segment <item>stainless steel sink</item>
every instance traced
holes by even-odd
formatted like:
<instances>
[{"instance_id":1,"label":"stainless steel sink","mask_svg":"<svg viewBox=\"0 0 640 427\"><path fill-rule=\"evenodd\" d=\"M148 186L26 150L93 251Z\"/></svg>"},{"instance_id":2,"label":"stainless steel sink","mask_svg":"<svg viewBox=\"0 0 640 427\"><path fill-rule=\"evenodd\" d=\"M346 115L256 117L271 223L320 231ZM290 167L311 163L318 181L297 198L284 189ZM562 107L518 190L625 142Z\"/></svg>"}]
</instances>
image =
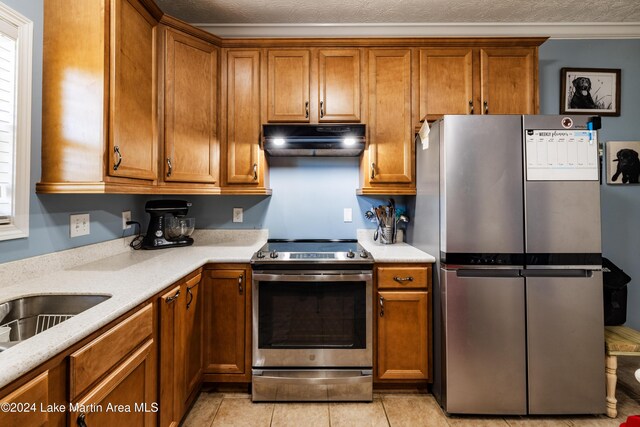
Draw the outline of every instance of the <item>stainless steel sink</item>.
<instances>
[{"instance_id":1,"label":"stainless steel sink","mask_svg":"<svg viewBox=\"0 0 640 427\"><path fill-rule=\"evenodd\" d=\"M32 296L12 300L0 304L0 326L7 326L11 327L9 342L0 342L0 352L70 318L110 298L106 295L68 295L52 294Z\"/></svg>"}]
</instances>

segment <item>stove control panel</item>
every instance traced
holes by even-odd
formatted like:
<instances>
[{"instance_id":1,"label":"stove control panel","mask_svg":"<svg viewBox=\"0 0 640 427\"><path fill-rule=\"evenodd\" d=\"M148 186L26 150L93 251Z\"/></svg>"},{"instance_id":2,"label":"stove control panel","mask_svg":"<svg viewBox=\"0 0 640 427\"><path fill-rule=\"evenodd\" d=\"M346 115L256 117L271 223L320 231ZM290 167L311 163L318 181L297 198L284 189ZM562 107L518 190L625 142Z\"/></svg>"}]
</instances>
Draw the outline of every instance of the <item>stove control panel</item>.
<instances>
[{"instance_id":1,"label":"stove control panel","mask_svg":"<svg viewBox=\"0 0 640 427\"><path fill-rule=\"evenodd\" d=\"M274 259L277 258L278 258L278 252L276 250L272 250L270 253L270 258Z\"/></svg>"}]
</instances>

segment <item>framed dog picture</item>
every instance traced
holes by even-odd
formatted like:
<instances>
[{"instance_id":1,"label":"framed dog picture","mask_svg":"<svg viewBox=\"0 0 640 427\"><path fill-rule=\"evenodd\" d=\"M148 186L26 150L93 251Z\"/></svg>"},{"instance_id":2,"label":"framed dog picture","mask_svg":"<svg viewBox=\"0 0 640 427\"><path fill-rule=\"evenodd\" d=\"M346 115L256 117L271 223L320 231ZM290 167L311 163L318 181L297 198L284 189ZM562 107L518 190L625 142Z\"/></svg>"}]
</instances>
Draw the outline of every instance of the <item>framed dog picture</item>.
<instances>
[{"instance_id":1,"label":"framed dog picture","mask_svg":"<svg viewBox=\"0 0 640 427\"><path fill-rule=\"evenodd\" d=\"M561 95L560 114L588 114L604 116L620 116L620 85L621 69L572 68L561 68Z\"/></svg>"},{"instance_id":2,"label":"framed dog picture","mask_svg":"<svg viewBox=\"0 0 640 427\"><path fill-rule=\"evenodd\" d=\"M640 141L608 141L606 144L607 168L607 184L638 184L640 181Z\"/></svg>"}]
</instances>

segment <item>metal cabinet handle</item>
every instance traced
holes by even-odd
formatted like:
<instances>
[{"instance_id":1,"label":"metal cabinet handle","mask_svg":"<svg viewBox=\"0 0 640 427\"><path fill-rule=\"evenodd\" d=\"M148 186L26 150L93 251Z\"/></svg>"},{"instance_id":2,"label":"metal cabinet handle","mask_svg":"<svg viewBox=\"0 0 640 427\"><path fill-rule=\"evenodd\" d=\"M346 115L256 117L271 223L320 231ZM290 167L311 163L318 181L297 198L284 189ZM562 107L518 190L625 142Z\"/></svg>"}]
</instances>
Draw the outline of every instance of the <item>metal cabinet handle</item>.
<instances>
[{"instance_id":1,"label":"metal cabinet handle","mask_svg":"<svg viewBox=\"0 0 640 427\"><path fill-rule=\"evenodd\" d=\"M308 101L306 102L305 103L305 118L309 118L309 101Z\"/></svg>"},{"instance_id":2,"label":"metal cabinet handle","mask_svg":"<svg viewBox=\"0 0 640 427\"><path fill-rule=\"evenodd\" d=\"M414 280L412 276L402 277L396 276L392 279L398 283L411 282Z\"/></svg>"},{"instance_id":3,"label":"metal cabinet handle","mask_svg":"<svg viewBox=\"0 0 640 427\"><path fill-rule=\"evenodd\" d=\"M320 117L323 118L324 116L324 101L320 101Z\"/></svg>"},{"instance_id":4,"label":"metal cabinet handle","mask_svg":"<svg viewBox=\"0 0 640 427\"><path fill-rule=\"evenodd\" d=\"M470 114L474 114L474 110L473 101L471 100L470 99L469 104Z\"/></svg>"},{"instance_id":5,"label":"metal cabinet handle","mask_svg":"<svg viewBox=\"0 0 640 427\"><path fill-rule=\"evenodd\" d=\"M254 163L253 166L253 180L256 181L258 180L257 165L257 163Z\"/></svg>"},{"instance_id":6,"label":"metal cabinet handle","mask_svg":"<svg viewBox=\"0 0 640 427\"><path fill-rule=\"evenodd\" d=\"M167 303L171 303L176 300L179 296L180 294L180 290L178 290L174 295L166 298L165 302Z\"/></svg>"},{"instance_id":7,"label":"metal cabinet handle","mask_svg":"<svg viewBox=\"0 0 640 427\"><path fill-rule=\"evenodd\" d=\"M167 177L171 177L172 171L172 163L170 158L167 158L167 162L168 168Z\"/></svg>"},{"instance_id":8,"label":"metal cabinet handle","mask_svg":"<svg viewBox=\"0 0 640 427\"><path fill-rule=\"evenodd\" d=\"M488 101L484 101L483 103L484 109L484 114L488 114L489 112L488 105Z\"/></svg>"},{"instance_id":9,"label":"metal cabinet handle","mask_svg":"<svg viewBox=\"0 0 640 427\"><path fill-rule=\"evenodd\" d=\"M384 315L384 297L382 296L379 297L380 313L380 317L383 317Z\"/></svg>"},{"instance_id":10,"label":"metal cabinet handle","mask_svg":"<svg viewBox=\"0 0 640 427\"><path fill-rule=\"evenodd\" d=\"M243 287L242 285L244 276L242 275L241 274L238 278L238 285L239 293L242 294L243 292Z\"/></svg>"},{"instance_id":11,"label":"metal cabinet handle","mask_svg":"<svg viewBox=\"0 0 640 427\"><path fill-rule=\"evenodd\" d=\"M371 171L370 178L373 180L375 177L375 164L373 161L371 164Z\"/></svg>"},{"instance_id":12,"label":"metal cabinet handle","mask_svg":"<svg viewBox=\"0 0 640 427\"><path fill-rule=\"evenodd\" d=\"M115 171L118 170L119 167L122 161L122 156L119 149L119 146L115 145L117 146L114 146L114 153L116 154L117 158L117 159L113 167L114 172Z\"/></svg>"},{"instance_id":13,"label":"metal cabinet handle","mask_svg":"<svg viewBox=\"0 0 640 427\"><path fill-rule=\"evenodd\" d=\"M86 415L85 413L80 413L78 417L76 422L79 427L87 427L87 425L85 421Z\"/></svg>"},{"instance_id":14,"label":"metal cabinet handle","mask_svg":"<svg viewBox=\"0 0 640 427\"><path fill-rule=\"evenodd\" d=\"M187 293L189 297L188 301L187 302L186 307L187 311L189 309L192 302L194 298L193 294L191 290L191 287L187 287Z\"/></svg>"}]
</instances>

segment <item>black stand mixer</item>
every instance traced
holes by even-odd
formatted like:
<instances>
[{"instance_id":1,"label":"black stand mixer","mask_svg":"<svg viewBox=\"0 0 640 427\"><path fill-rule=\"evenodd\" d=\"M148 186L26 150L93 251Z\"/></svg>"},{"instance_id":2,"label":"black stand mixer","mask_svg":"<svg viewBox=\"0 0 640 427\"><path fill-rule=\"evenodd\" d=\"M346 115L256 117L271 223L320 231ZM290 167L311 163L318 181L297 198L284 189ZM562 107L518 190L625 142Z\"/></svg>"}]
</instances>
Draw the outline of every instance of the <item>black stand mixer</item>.
<instances>
[{"instance_id":1,"label":"black stand mixer","mask_svg":"<svg viewBox=\"0 0 640 427\"><path fill-rule=\"evenodd\" d=\"M150 214L150 220L147 232L142 241L142 249L157 249L192 245L195 241L189 236L193 231L195 223L194 218L185 218L192 203L182 200L152 200L145 203L145 211Z\"/></svg>"}]
</instances>

